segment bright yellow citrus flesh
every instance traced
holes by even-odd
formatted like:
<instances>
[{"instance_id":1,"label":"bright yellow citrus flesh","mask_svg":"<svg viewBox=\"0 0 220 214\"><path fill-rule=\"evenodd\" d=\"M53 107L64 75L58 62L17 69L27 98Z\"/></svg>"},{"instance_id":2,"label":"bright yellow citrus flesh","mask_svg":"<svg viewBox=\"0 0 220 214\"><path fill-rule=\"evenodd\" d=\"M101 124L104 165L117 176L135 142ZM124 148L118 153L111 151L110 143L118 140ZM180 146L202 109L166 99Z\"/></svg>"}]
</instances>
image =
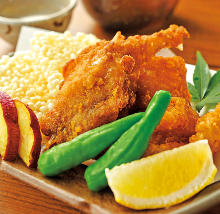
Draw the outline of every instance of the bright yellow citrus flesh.
<instances>
[{"instance_id":1,"label":"bright yellow citrus flesh","mask_svg":"<svg viewBox=\"0 0 220 214\"><path fill-rule=\"evenodd\" d=\"M197 193L212 182L217 171L213 161L212 153L206 139L171 150L167 151L135 161L115 167L112 170L106 169L106 176L110 187L114 194L116 201L121 204L130 208L137 209L150 209L166 207L179 203L189 198Z\"/></svg>"}]
</instances>

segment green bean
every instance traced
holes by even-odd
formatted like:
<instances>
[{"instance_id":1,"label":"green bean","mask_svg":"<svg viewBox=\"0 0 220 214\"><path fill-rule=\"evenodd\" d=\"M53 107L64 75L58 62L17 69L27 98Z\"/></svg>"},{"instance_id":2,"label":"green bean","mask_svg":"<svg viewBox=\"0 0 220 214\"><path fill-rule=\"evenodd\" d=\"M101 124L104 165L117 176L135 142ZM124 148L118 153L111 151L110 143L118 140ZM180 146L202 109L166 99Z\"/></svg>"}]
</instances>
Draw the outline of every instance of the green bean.
<instances>
[{"instance_id":1,"label":"green bean","mask_svg":"<svg viewBox=\"0 0 220 214\"><path fill-rule=\"evenodd\" d=\"M105 167L110 169L115 166L135 160L139 159L143 155L147 148L149 140L154 130L159 123L165 112L169 104L170 100L170 93L166 91L157 91L148 106L146 110L144 115L140 121L135 124L122 135L109 149L103 156L94 163L87 168L84 176L86 180L88 186L90 190L95 191L99 191L107 186L107 180L105 174Z\"/></svg>"},{"instance_id":2,"label":"green bean","mask_svg":"<svg viewBox=\"0 0 220 214\"><path fill-rule=\"evenodd\" d=\"M108 147L113 143L129 128L134 124L140 120L144 114L143 112L141 113L137 113L115 121L111 123L102 126L89 131L78 136L72 140L68 142L55 146L42 154L41 155L38 161L38 168L43 175L50 176L54 176L59 174L80 164L85 161L95 157L101 152Z\"/></svg>"}]
</instances>

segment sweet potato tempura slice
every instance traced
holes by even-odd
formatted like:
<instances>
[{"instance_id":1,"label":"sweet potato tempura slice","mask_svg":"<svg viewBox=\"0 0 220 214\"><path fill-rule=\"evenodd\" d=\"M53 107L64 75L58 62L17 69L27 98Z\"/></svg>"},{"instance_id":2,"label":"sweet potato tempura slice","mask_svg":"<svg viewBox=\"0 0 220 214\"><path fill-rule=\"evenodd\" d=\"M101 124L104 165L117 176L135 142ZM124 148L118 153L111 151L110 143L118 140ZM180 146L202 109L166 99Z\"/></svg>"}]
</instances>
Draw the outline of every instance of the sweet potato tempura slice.
<instances>
[{"instance_id":1,"label":"sweet potato tempura slice","mask_svg":"<svg viewBox=\"0 0 220 214\"><path fill-rule=\"evenodd\" d=\"M211 148L213 153L218 152L220 149L220 106L220 102L216 107L216 109L212 112L210 112L206 114L200 118L199 119L196 125L196 134L194 135L190 138L190 142L193 142L204 139L207 139Z\"/></svg>"}]
</instances>

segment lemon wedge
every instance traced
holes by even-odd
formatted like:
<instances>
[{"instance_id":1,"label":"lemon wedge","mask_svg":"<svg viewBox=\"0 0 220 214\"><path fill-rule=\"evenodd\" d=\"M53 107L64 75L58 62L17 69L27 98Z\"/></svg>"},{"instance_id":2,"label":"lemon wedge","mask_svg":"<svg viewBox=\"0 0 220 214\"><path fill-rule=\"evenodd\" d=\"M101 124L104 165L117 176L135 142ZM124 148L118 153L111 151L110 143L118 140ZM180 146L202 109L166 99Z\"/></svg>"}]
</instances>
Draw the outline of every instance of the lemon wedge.
<instances>
[{"instance_id":1,"label":"lemon wedge","mask_svg":"<svg viewBox=\"0 0 220 214\"><path fill-rule=\"evenodd\" d=\"M137 209L150 209L167 207L181 202L189 198L197 193L212 182L217 171L213 161L212 153L207 140L202 140L171 150L162 152L158 154L115 167L111 170L107 169L105 171L108 183L115 197L115 199L118 203L130 208Z\"/></svg>"}]
</instances>

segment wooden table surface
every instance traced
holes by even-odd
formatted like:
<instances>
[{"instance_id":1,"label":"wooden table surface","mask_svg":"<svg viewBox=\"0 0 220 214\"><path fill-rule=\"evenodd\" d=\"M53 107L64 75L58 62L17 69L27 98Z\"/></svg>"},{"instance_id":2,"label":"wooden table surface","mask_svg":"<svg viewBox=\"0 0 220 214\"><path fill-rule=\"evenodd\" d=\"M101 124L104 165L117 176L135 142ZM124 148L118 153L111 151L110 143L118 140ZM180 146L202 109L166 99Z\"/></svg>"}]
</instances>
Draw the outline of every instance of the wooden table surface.
<instances>
[{"instance_id":1,"label":"wooden table surface","mask_svg":"<svg viewBox=\"0 0 220 214\"><path fill-rule=\"evenodd\" d=\"M200 50L211 67L216 69L220 69L220 0L214 0L209 1L201 0L192 1L190 0L180 0L176 8L172 17L168 21L166 25L173 23L185 26L189 31L191 35L190 39L185 41L184 46L184 52L179 54L183 56L187 63L195 64L195 54L196 50ZM15 214L26 213L33 214L46 213L50 214L79 213L74 208L64 203L53 198L23 182L16 179L0 171L0 214ZM84 9L80 1L74 12L73 18L69 27L69 31L73 34L80 31L88 33L93 33L99 37L109 39L113 36L106 32L97 24L89 16ZM13 50L13 47L0 39L0 55L6 54ZM208 214L215 214L220 213L220 204L204 212Z\"/></svg>"}]
</instances>

